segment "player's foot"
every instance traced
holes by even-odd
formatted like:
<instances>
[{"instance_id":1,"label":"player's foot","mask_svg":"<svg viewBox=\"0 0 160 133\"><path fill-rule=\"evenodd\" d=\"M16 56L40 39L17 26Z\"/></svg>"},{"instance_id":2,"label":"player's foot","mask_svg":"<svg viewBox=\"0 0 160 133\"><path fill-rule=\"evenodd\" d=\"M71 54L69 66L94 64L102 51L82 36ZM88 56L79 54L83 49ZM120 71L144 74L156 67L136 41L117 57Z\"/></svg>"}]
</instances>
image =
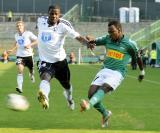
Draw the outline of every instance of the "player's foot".
<instances>
[{"instance_id":1,"label":"player's foot","mask_svg":"<svg viewBox=\"0 0 160 133\"><path fill-rule=\"evenodd\" d=\"M90 109L90 106L89 102L83 99L82 98L80 105L81 107L80 112L82 112Z\"/></svg>"},{"instance_id":2,"label":"player's foot","mask_svg":"<svg viewBox=\"0 0 160 133\"><path fill-rule=\"evenodd\" d=\"M22 90L21 90L17 87L16 86L16 90L18 93L22 93Z\"/></svg>"},{"instance_id":3,"label":"player's foot","mask_svg":"<svg viewBox=\"0 0 160 133\"><path fill-rule=\"evenodd\" d=\"M6 60L5 59L4 64L8 63L8 60Z\"/></svg>"},{"instance_id":4,"label":"player's foot","mask_svg":"<svg viewBox=\"0 0 160 133\"><path fill-rule=\"evenodd\" d=\"M75 103L73 99L70 99L73 97L69 95L71 95L71 94L64 90L63 94L66 99L68 106L71 110L74 110L75 108Z\"/></svg>"},{"instance_id":5,"label":"player's foot","mask_svg":"<svg viewBox=\"0 0 160 133\"><path fill-rule=\"evenodd\" d=\"M35 78L33 74L29 73L29 77L30 77L32 83L35 83Z\"/></svg>"},{"instance_id":6,"label":"player's foot","mask_svg":"<svg viewBox=\"0 0 160 133\"><path fill-rule=\"evenodd\" d=\"M38 96L38 100L41 104L43 108L44 109L48 109L49 108L49 104L48 100L44 94L40 91L39 90Z\"/></svg>"},{"instance_id":7,"label":"player's foot","mask_svg":"<svg viewBox=\"0 0 160 133\"><path fill-rule=\"evenodd\" d=\"M111 117L112 113L111 111L107 111L107 115L106 116L102 116L102 126L101 124L102 128L105 128L109 126L109 118Z\"/></svg>"},{"instance_id":8,"label":"player's foot","mask_svg":"<svg viewBox=\"0 0 160 133\"><path fill-rule=\"evenodd\" d=\"M75 108L75 103L73 99L71 100L67 100L68 107L72 110L76 109Z\"/></svg>"}]
</instances>

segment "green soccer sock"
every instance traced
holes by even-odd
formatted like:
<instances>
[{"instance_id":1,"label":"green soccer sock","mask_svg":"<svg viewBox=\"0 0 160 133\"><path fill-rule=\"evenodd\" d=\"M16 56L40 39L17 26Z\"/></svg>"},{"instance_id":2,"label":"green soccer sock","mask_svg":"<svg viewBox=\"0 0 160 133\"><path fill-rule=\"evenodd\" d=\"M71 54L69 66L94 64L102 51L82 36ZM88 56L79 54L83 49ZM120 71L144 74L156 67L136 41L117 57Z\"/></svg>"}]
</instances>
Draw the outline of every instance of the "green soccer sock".
<instances>
[{"instance_id":1,"label":"green soccer sock","mask_svg":"<svg viewBox=\"0 0 160 133\"><path fill-rule=\"evenodd\" d=\"M100 112L103 116L107 116L107 112L104 106L100 101L99 103L95 104L94 107L96 110Z\"/></svg>"},{"instance_id":2,"label":"green soccer sock","mask_svg":"<svg viewBox=\"0 0 160 133\"><path fill-rule=\"evenodd\" d=\"M104 98L105 92L101 89L100 89L90 98L89 102L91 106L93 106L98 103Z\"/></svg>"}]
</instances>

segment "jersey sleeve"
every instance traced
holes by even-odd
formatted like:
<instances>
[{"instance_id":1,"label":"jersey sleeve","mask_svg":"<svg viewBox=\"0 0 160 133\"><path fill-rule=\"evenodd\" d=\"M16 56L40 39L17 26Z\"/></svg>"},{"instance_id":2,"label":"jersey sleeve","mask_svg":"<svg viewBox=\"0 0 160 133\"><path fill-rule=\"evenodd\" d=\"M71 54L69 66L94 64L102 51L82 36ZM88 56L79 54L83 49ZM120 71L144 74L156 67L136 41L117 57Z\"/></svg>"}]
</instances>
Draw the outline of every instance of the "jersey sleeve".
<instances>
[{"instance_id":1,"label":"jersey sleeve","mask_svg":"<svg viewBox=\"0 0 160 133\"><path fill-rule=\"evenodd\" d=\"M62 25L63 23L64 31L66 32L67 36L74 38L78 37L79 35L80 37L80 34L74 30L74 29L71 24L71 23L65 20L61 20Z\"/></svg>"},{"instance_id":2,"label":"jersey sleeve","mask_svg":"<svg viewBox=\"0 0 160 133\"><path fill-rule=\"evenodd\" d=\"M106 43L106 36L104 36L96 38L95 42L96 46L99 46L107 44Z\"/></svg>"},{"instance_id":3,"label":"jersey sleeve","mask_svg":"<svg viewBox=\"0 0 160 133\"><path fill-rule=\"evenodd\" d=\"M137 43L134 41L130 39L129 41L130 43L128 50L128 51L131 56L133 60L136 60L138 55L138 52L139 48L137 47Z\"/></svg>"}]
</instances>

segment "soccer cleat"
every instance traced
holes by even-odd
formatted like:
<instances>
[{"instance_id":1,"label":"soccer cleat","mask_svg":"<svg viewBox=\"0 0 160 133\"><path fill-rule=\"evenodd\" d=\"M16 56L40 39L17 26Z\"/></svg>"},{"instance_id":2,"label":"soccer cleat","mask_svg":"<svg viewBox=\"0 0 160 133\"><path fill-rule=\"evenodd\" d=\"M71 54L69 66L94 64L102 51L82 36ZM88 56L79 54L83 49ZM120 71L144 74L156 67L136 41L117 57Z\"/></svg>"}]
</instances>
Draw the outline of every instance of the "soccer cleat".
<instances>
[{"instance_id":1,"label":"soccer cleat","mask_svg":"<svg viewBox=\"0 0 160 133\"><path fill-rule=\"evenodd\" d=\"M89 102L83 99L82 98L80 105L81 107L80 112L82 112L90 109L90 106Z\"/></svg>"},{"instance_id":2,"label":"soccer cleat","mask_svg":"<svg viewBox=\"0 0 160 133\"><path fill-rule=\"evenodd\" d=\"M75 104L73 99L71 100L67 100L68 106L71 110L74 110L75 108Z\"/></svg>"},{"instance_id":3,"label":"soccer cleat","mask_svg":"<svg viewBox=\"0 0 160 133\"><path fill-rule=\"evenodd\" d=\"M22 90L21 90L17 87L16 86L16 90L18 93L22 93Z\"/></svg>"},{"instance_id":4,"label":"soccer cleat","mask_svg":"<svg viewBox=\"0 0 160 133\"><path fill-rule=\"evenodd\" d=\"M34 82L35 84L35 78L33 74L29 73L29 76L33 84Z\"/></svg>"},{"instance_id":5,"label":"soccer cleat","mask_svg":"<svg viewBox=\"0 0 160 133\"><path fill-rule=\"evenodd\" d=\"M63 94L66 99L68 106L71 110L74 110L75 108L75 103L73 99L72 98L71 94L64 90Z\"/></svg>"},{"instance_id":6,"label":"soccer cleat","mask_svg":"<svg viewBox=\"0 0 160 133\"><path fill-rule=\"evenodd\" d=\"M49 103L45 95L40 91L39 90L38 96L38 100L42 105L43 109L48 109L49 107Z\"/></svg>"},{"instance_id":7,"label":"soccer cleat","mask_svg":"<svg viewBox=\"0 0 160 133\"><path fill-rule=\"evenodd\" d=\"M102 128L105 128L109 126L109 118L111 117L112 113L111 111L106 111L108 112L107 115L102 117L102 126L101 124Z\"/></svg>"}]
</instances>

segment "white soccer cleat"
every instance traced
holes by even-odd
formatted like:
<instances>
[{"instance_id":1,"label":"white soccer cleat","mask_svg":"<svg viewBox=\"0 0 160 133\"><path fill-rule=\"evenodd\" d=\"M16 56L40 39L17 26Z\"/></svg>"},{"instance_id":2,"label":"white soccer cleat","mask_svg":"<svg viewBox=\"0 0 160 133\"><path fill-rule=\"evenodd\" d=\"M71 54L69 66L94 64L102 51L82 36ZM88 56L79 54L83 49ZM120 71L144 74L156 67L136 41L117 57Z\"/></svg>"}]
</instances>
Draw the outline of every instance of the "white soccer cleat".
<instances>
[{"instance_id":1,"label":"white soccer cleat","mask_svg":"<svg viewBox=\"0 0 160 133\"><path fill-rule=\"evenodd\" d=\"M68 91L64 90L63 94L66 99L68 106L71 110L74 110L75 108L75 103L73 99L72 98L71 92L70 94Z\"/></svg>"},{"instance_id":2,"label":"white soccer cleat","mask_svg":"<svg viewBox=\"0 0 160 133\"><path fill-rule=\"evenodd\" d=\"M102 128L105 128L109 126L109 118L111 117L112 113L111 111L106 111L108 112L107 116L103 116L102 119L102 126L101 124Z\"/></svg>"},{"instance_id":3,"label":"white soccer cleat","mask_svg":"<svg viewBox=\"0 0 160 133\"><path fill-rule=\"evenodd\" d=\"M18 93L22 93L23 91L17 87L16 86L16 90Z\"/></svg>"},{"instance_id":4,"label":"white soccer cleat","mask_svg":"<svg viewBox=\"0 0 160 133\"><path fill-rule=\"evenodd\" d=\"M39 90L38 96L38 100L41 104L43 108L44 109L48 109L49 107L49 101L44 94L40 91Z\"/></svg>"}]
</instances>

